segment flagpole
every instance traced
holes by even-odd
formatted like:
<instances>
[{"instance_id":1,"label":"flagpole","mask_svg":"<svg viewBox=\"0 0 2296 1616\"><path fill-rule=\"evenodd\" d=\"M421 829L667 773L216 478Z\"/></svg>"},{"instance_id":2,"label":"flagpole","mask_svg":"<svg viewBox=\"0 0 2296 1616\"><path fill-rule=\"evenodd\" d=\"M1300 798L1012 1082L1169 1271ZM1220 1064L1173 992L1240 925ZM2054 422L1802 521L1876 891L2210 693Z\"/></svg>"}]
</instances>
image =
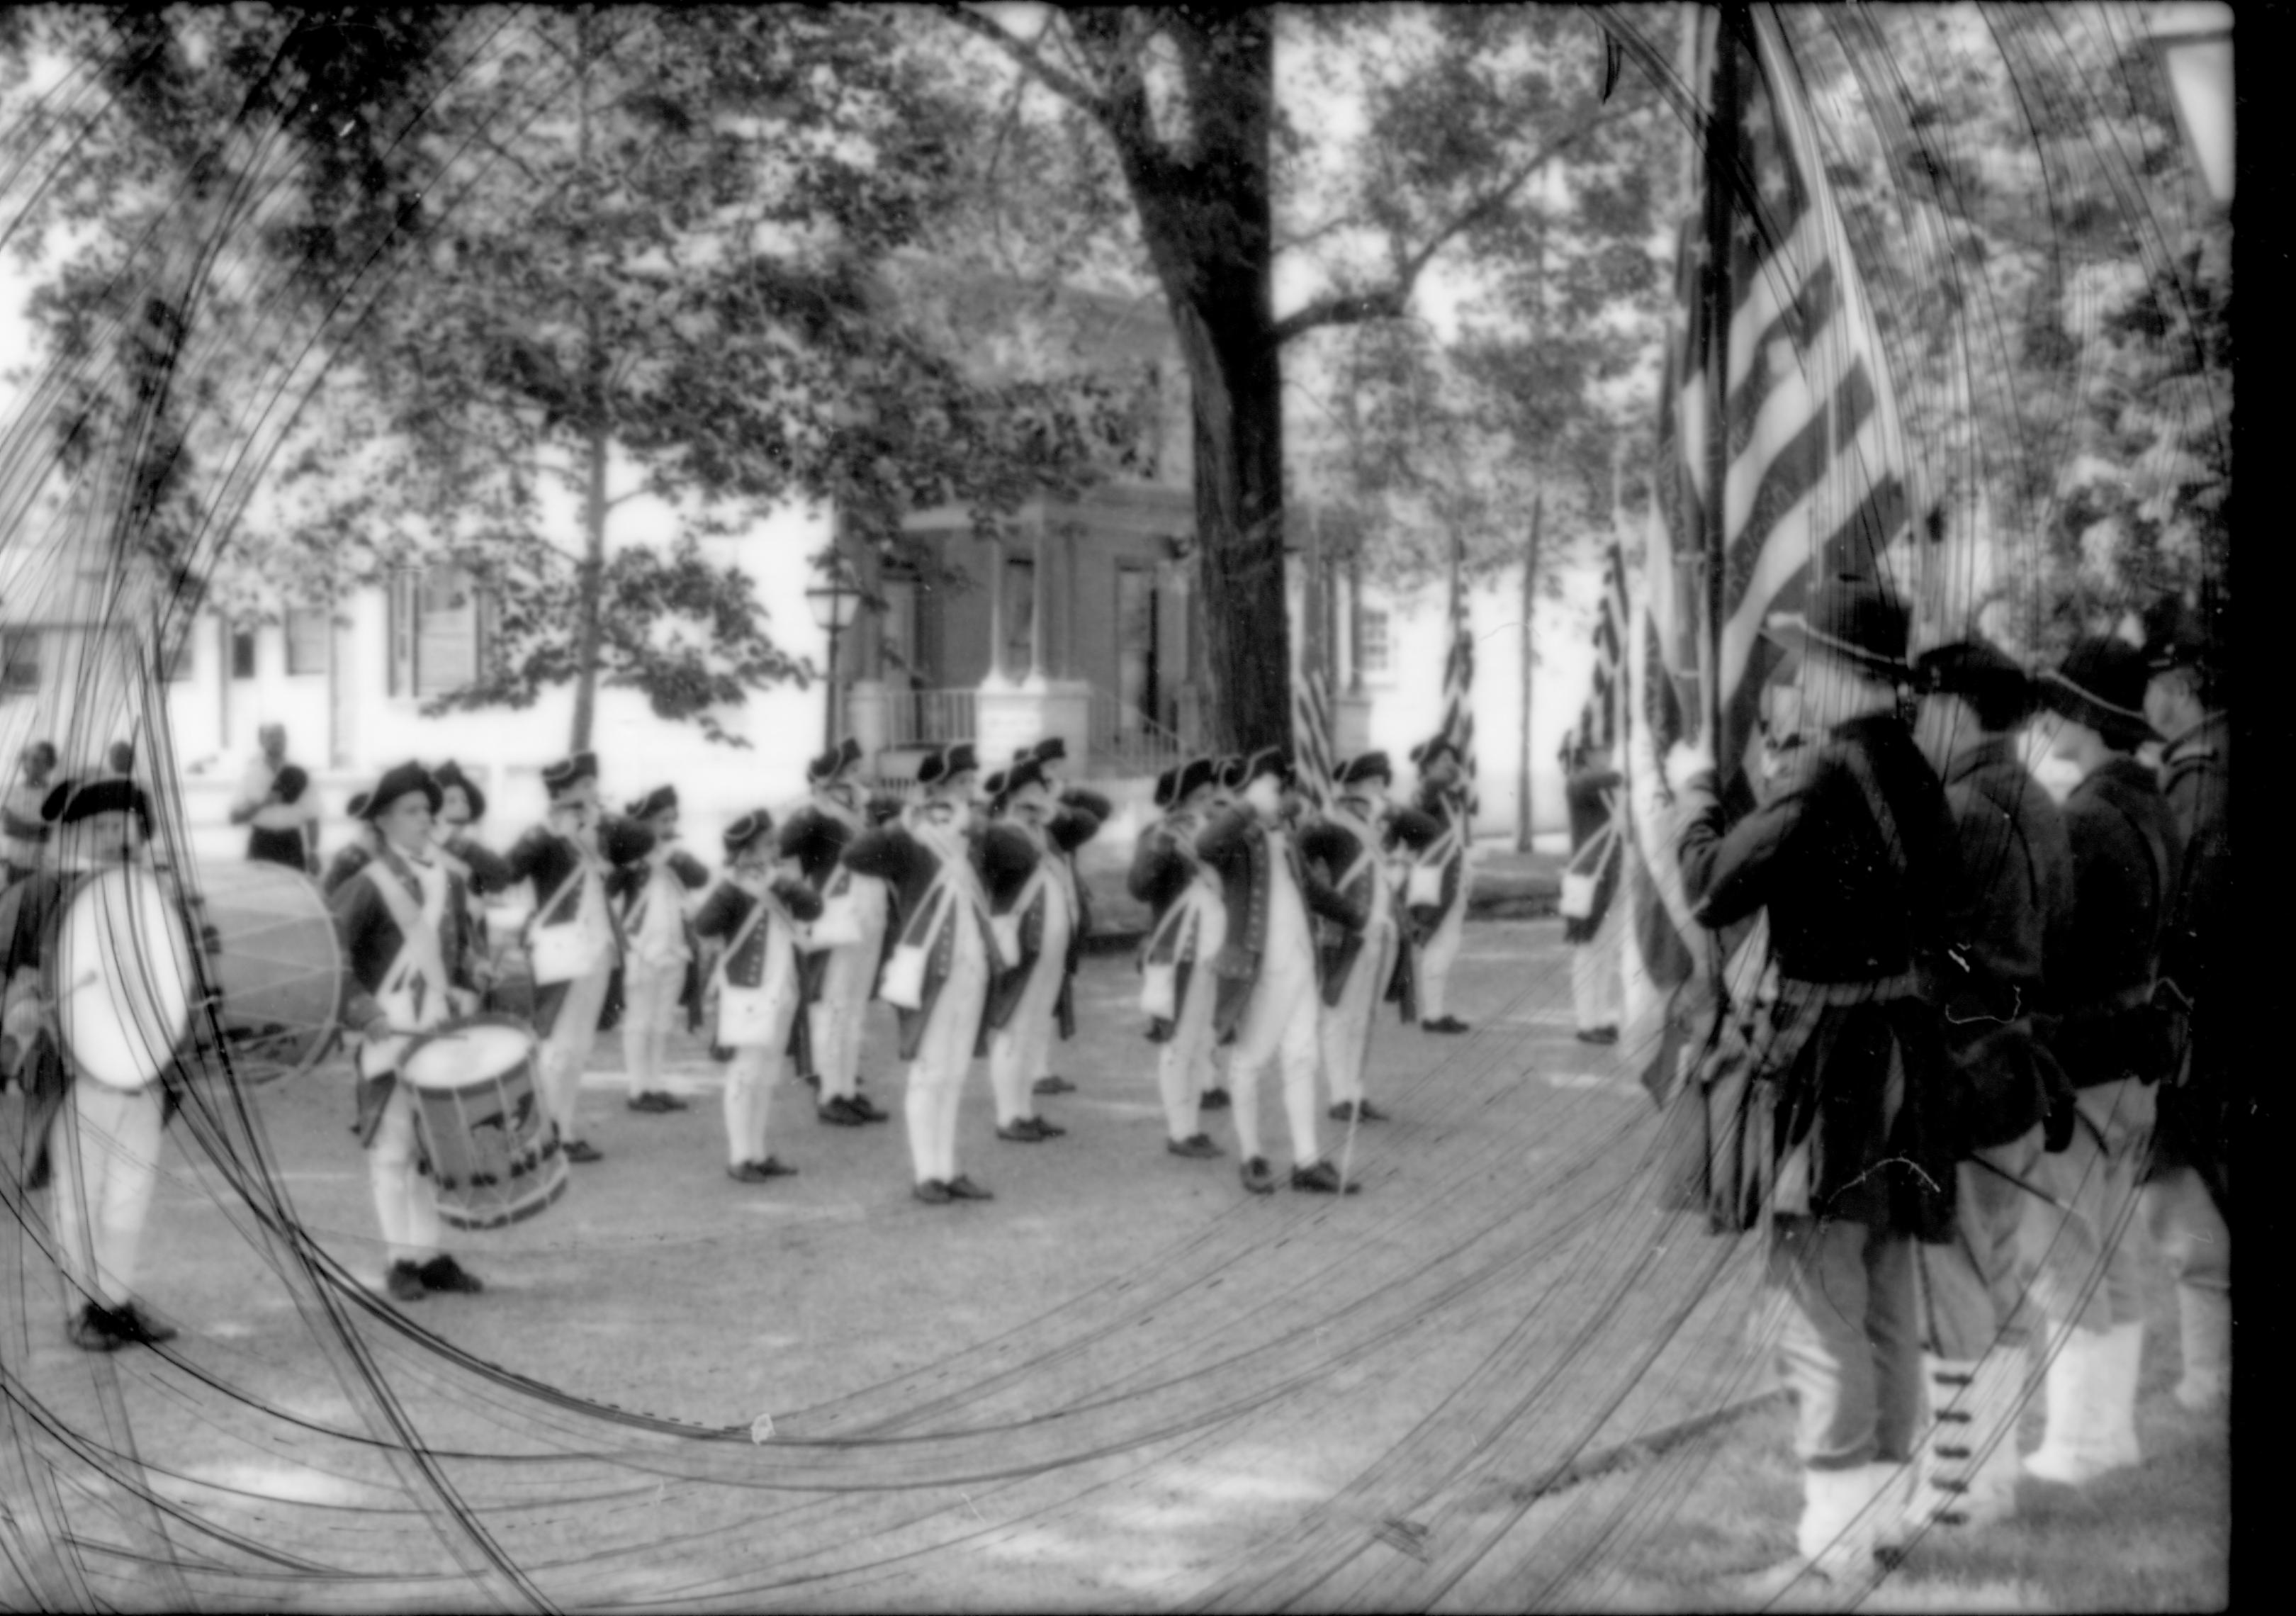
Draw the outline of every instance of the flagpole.
<instances>
[{"instance_id":1,"label":"flagpole","mask_svg":"<svg viewBox=\"0 0 2296 1616\"><path fill-rule=\"evenodd\" d=\"M1740 88L1737 80L1737 48L1744 11L1743 0L1726 0L1719 9L1704 157L1705 224L1703 389L1707 400L1705 428L1705 498L1702 501L1702 587L1699 643L1702 720L1706 744L1715 759L1721 784L1727 785L1737 760L1723 757L1720 639L1725 594L1726 519L1725 482L1728 463L1726 409L1731 296L1730 277Z\"/></svg>"}]
</instances>

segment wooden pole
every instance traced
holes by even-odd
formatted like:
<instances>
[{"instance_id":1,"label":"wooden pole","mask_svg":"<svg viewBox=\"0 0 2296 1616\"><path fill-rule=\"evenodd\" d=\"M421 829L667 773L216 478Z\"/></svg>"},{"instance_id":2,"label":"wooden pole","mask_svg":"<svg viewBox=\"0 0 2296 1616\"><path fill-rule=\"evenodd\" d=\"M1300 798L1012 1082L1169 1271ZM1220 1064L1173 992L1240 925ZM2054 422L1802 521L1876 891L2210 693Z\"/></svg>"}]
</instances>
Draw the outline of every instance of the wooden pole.
<instances>
[{"instance_id":1,"label":"wooden pole","mask_svg":"<svg viewBox=\"0 0 2296 1616\"><path fill-rule=\"evenodd\" d=\"M1534 684L1534 648L1533 622L1536 603L1536 582L1541 560L1543 491L1535 491L1529 533L1524 559L1519 633L1521 680L1521 706L1518 783L1518 852L1528 853L1532 850L1534 832L1531 802L1532 761L1532 701Z\"/></svg>"},{"instance_id":2,"label":"wooden pole","mask_svg":"<svg viewBox=\"0 0 2296 1616\"><path fill-rule=\"evenodd\" d=\"M1727 0L1720 12L1705 154L1705 259L1703 293L1705 339L1701 357L1705 409L1706 488L1702 503L1699 658L1703 740L1715 757L1721 783L1726 785L1738 761L1723 756L1722 703L1719 672L1719 638L1724 603L1725 488L1727 463L1726 409L1729 323L1733 303L1730 278L1739 111L1736 47L1744 37L1742 0Z\"/></svg>"}]
</instances>

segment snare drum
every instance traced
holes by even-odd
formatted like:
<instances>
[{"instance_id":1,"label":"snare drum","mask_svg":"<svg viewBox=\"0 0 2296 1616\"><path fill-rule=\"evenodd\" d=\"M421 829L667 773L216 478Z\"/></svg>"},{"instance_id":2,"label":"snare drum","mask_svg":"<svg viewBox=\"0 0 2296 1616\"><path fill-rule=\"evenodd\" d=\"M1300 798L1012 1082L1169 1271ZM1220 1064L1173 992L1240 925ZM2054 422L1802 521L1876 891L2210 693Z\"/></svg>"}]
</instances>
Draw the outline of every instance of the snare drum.
<instances>
[{"instance_id":1,"label":"snare drum","mask_svg":"<svg viewBox=\"0 0 2296 1616\"><path fill-rule=\"evenodd\" d=\"M319 889L300 870L261 863L232 863L201 867L198 873L199 893L193 900L211 936L209 967L218 997L216 1018L227 1062L240 1082L255 1086L311 1071L335 1045L342 963L336 928Z\"/></svg>"},{"instance_id":2,"label":"snare drum","mask_svg":"<svg viewBox=\"0 0 2296 1616\"><path fill-rule=\"evenodd\" d=\"M192 1006L199 995L197 969L188 925L175 901L152 872L130 865L87 874L69 890L57 914L53 939L44 953L46 993L56 1008L58 1038L71 1070L110 1087L135 1092L151 1085L181 1054L192 1027Z\"/></svg>"},{"instance_id":3,"label":"snare drum","mask_svg":"<svg viewBox=\"0 0 2296 1616\"><path fill-rule=\"evenodd\" d=\"M398 1064L398 1076L411 1091L417 1126L432 1167L441 1221L459 1229L492 1229L522 1220L547 1208L563 1194L570 1173L554 1127L543 1114L537 1086L537 1041L527 1025L506 1015L480 1014L452 1021L412 1040Z\"/></svg>"}]
</instances>

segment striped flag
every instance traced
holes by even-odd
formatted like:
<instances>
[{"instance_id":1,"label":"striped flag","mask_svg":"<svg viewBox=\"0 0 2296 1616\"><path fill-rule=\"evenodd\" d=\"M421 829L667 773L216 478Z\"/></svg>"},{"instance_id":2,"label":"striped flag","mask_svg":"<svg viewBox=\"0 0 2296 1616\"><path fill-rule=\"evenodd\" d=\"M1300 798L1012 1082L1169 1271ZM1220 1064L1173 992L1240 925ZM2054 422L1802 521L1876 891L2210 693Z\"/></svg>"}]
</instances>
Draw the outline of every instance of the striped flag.
<instances>
[{"instance_id":1,"label":"striped flag","mask_svg":"<svg viewBox=\"0 0 2296 1616\"><path fill-rule=\"evenodd\" d=\"M1456 751L1463 776L1459 790L1468 806L1470 818L1479 807L1475 789L1477 774L1472 701L1474 667L1472 637L1464 586L1455 568L1451 587L1452 637L1444 669L1440 734Z\"/></svg>"},{"instance_id":2,"label":"striped flag","mask_svg":"<svg viewBox=\"0 0 2296 1616\"><path fill-rule=\"evenodd\" d=\"M1614 539L1607 553L1601 597L1593 634L1595 659L1590 692L1571 739L1572 749L1596 757L1614 751L1620 737L1620 704L1623 694L1625 637L1628 629L1629 617L1623 546Z\"/></svg>"},{"instance_id":3,"label":"striped flag","mask_svg":"<svg viewBox=\"0 0 2296 1616\"><path fill-rule=\"evenodd\" d=\"M1300 788L1319 813L1329 810L1337 797L1332 783L1334 766L1325 677L1321 669L1311 671L1295 682L1293 703L1294 749Z\"/></svg>"}]
</instances>

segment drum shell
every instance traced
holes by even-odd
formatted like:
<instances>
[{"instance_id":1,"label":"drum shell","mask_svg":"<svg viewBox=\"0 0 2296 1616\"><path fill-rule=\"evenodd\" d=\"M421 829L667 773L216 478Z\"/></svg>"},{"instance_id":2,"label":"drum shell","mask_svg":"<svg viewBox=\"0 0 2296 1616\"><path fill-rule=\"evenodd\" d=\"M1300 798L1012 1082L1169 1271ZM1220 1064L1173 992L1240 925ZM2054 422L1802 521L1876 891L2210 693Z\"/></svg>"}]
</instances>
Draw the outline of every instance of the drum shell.
<instances>
[{"instance_id":1,"label":"drum shell","mask_svg":"<svg viewBox=\"0 0 2296 1616\"><path fill-rule=\"evenodd\" d=\"M399 1081L408 1089L425 1154L431 1164L441 1221L461 1230L485 1230L506 1226L545 1210L563 1194L570 1175L554 1126L544 1114L538 1085L538 1046L525 1024L508 1015L484 1013L453 1020L412 1041L399 1062ZM422 1060L424 1051L443 1052L466 1033L495 1028L516 1034L517 1059L507 1063L481 1062L460 1076L416 1078L440 1062Z\"/></svg>"},{"instance_id":2,"label":"drum shell","mask_svg":"<svg viewBox=\"0 0 2296 1616\"><path fill-rule=\"evenodd\" d=\"M224 1055L239 1081L253 1085L308 1073L336 1046L342 983L340 945L332 915L317 886L300 871L258 862L201 866L193 903L205 926L216 996L214 1022L222 1038Z\"/></svg>"},{"instance_id":3,"label":"drum shell","mask_svg":"<svg viewBox=\"0 0 2296 1616\"><path fill-rule=\"evenodd\" d=\"M201 993L192 933L177 902L152 871L133 865L82 874L64 888L41 948L43 991L56 1008L59 1045L68 1070L108 1087L133 1092L147 1087L184 1052L193 1026L193 1005ZM131 949L125 954L102 945L120 911L119 901L102 895L120 881L128 883L137 923ZM173 932L173 962L151 969L144 962L162 959L142 922L156 919ZM100 928L92 937L100 962L94 973L82 974L83 956L91 940L87 923ZM118 1029L122 1012L134 1015L139 1026L132 1037Z\"/></svg>"}]
</instances>

